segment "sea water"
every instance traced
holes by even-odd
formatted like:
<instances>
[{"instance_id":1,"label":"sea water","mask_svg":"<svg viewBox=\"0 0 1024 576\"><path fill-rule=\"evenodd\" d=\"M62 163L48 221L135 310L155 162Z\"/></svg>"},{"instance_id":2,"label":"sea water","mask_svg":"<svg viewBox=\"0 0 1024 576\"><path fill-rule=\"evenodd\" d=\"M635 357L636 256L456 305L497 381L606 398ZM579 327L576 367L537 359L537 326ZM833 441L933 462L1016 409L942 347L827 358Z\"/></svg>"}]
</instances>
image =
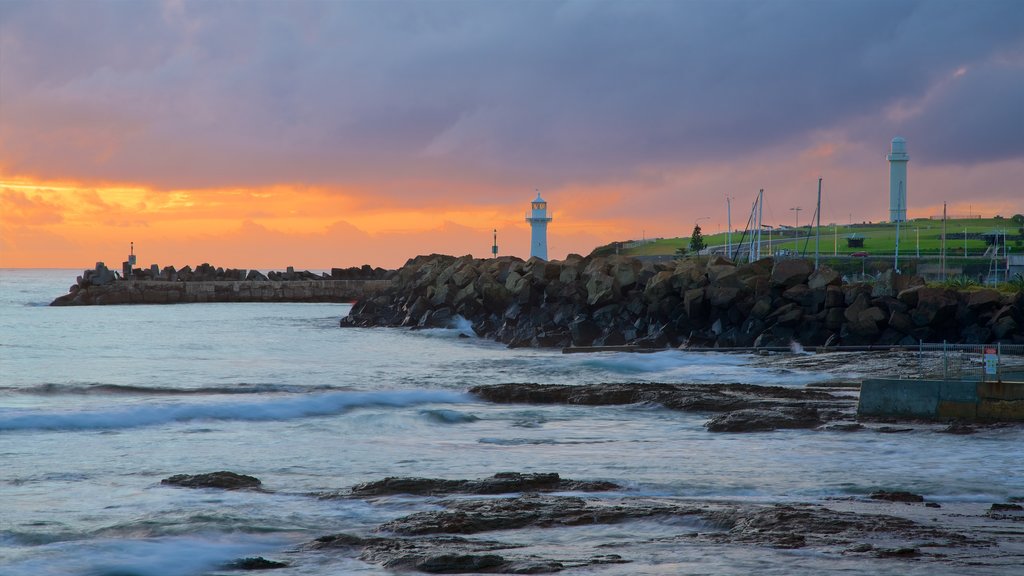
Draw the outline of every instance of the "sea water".
<instances>
[{"instance_id":1,"label":"sea water","mask_svg":"<svg viewBox=\"0 0 1024 576\"><path fill-rule=\"evenodd\" d=\"M915 432L895 435L792 430L751 434L713 434L702 427L708 416L643 405L602 407L486 404L466 393L472 385L511 382L574 384L609 382L743 383L803 386L826 377L812 372L761 368L748 356L668 351L650 354L563 355L557 350L511 349L473 337L468 326L428 330L338 328L350 305L244 303L93 307L48 307L49 301L65 292L76 270L4 270L0 272L0 576L91 575L185 576L225 573L220 567L237 558L260 556L290 563L278 575L384 574L386 569L337 553L295 552L302 543L336 532L366 534L385 521L435 506L425 499L394 497L370 501L313 497L388 476L479 478L503 471L556 472L569 479L610 480L626 488L615 494L783 502L863 495L879 489L912 491L938 502L999 501L1024 494L1021 427L989 429L970 436ZM704 574L937 573L943 567L896 564L741 546L664 543L664 538L694 530L670 521L647 520L619 525L509 531L483 536L548 548L554 558L580 558L615 552L631 563L576 569L577 574ZM160 484L164 477L227 470L260 477L267 493L180 489Z\"/></svg>"}]
</instances>

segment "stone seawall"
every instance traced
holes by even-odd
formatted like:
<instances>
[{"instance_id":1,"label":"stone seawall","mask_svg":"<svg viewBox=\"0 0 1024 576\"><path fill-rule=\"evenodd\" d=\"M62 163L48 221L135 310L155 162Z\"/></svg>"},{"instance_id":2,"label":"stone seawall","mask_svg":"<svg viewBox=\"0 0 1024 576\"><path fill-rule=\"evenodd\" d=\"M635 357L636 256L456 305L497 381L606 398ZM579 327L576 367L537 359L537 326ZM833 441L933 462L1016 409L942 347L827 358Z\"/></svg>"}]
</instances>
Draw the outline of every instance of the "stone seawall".
<instances>
[{"instance_id":1,"label":"stone seawall","mask_svg":"<svg viewBox=\"0 0 1024 576\"><path fill-rule=\"evenodd\" d=\"M100 285L80 286L74 285L71 292L54 300L51 305L175 304L182 303L227 302L351 302L375 296L391 287L392 280L325 280L257 281L195 281L181 282L122 280Z\"/></svg>"},{"instance_id":2,"label":"stone seawall","mask_svg":"<svg viewBox=\"0 0 1024 576\"><path fill-rule=\"evenodd\" d=\"M563 261L523 260L512 257L489 259L432 255L415 257L394 274L395 284L380 294L359 300L341 326L447 327L457 314L469 320L478 336L495 339L514 347L618 346L628 344L652 348L686 345L698 347L789 347L793 341L804 346L869 346L914 345L925 342L1024 344L1024 293L1003 293L989 289L959 291L939 286L926 286L920 278L887 274L873 284L845 283L837 272L802 259L766 260L740 265L720 257L689 259L668 263L649 263L626 257L568 257Z\"/></svg>"}]
</instances>

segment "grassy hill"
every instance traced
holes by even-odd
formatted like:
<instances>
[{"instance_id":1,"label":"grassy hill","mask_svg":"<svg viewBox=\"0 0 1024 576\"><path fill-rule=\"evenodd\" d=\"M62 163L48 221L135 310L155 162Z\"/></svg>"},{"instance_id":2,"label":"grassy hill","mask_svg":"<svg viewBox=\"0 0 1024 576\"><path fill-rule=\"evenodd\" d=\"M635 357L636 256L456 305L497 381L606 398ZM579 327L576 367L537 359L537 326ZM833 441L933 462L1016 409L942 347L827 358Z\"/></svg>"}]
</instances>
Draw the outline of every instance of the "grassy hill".
<instances>
[{"instance_id":1,"label":"grassy hill","mask_svg":"<svg viewBox=\"0 0 1024 576\"><path fill-rule=\"evenodd\" d=\"M946 257L963 257L965 250L968 257L981 257L987 247L983 234L994 232L1005 233L1011 253L1024 251L1024 215L1011 218L955 219L946 222ZM824 255L846 255L865 251L872 256L893 256L896 244L896 225L889 223L821 226L820 253ZM941 252L942 221L922 218L900 224L900 256L914 257L919 253L923 256L935 256ZM643 244L632 242L622 243L616 242L597 248L594 253L614 253L617 247L620 254L638 256L673 256L680 247L689 252L690 237L657 239ZM797 229L786 227L771 230L771 253L782 251L814 254L815 229L809 226L802 226ZM704 235L705 245L713 249L727 246L727 233ZM852 234L864 239L863 247L849 247L847 240ZM742 231L733 231L732 242L734 246L741 241ZM762 242L769 242L769 230L762 231Z\"/></svg>"}]
</instances>

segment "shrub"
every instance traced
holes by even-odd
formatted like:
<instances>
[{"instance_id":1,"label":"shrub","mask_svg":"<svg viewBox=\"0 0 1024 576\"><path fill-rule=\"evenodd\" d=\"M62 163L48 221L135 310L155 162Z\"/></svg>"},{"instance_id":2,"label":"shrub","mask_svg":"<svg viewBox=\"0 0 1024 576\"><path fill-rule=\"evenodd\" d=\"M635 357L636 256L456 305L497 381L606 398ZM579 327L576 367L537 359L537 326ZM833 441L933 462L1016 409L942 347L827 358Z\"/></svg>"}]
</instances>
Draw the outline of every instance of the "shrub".
<instances>
[{"instance_id":1,"label":"shrub","mask_svg":"<svg viewBox=\"0 0 1024 576\"><path fill-rule=\"evenodd\" d=\"M1013 291L1018 292L1024 292L1024 276L1020 273L1016 273L1010 280L1008 284Z\"/></svg>"},{"instance_id":2,"label":"shrub","mask_svg":"<svg viewBox=\"0 0 1024 576\"><path fill-rule=\"evenodd\" d=\"M977 281L965 275L960 275L958 276L954 276L947 279L944 284L946 287L954 289L964 289L977 286L979 285Z\"/></svg>"}]
</instances>

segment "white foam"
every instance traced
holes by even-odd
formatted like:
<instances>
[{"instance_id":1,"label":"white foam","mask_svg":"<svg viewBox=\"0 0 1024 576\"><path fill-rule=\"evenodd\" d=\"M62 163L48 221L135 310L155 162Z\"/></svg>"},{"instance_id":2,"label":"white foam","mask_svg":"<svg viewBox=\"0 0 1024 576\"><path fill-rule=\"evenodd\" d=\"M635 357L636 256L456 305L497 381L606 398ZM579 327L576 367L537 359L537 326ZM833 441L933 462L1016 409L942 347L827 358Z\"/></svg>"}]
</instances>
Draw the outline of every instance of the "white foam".
<instances>
[{"instance_id":1,"label":"white foam","mask_svg":"<svg viewBox=\"0 0 1024 576\"><path fill-rule=\"evenodd\" d=\"M241 558L256 555L264 555L285 543L278 538L245 536L233 537L233 541L223 541L224 537L212 536L208 538L187 537L134 540L97 540L54 544L38 550L44 553L4 567L3 572L6 576L48 576L126 574L141 576L184 576L207 573Z\"/></svg>"},{"instance_id":2,"label":"white foam","mask_svg":"<svg viewBox=\"0 0 1024 576\"><path fill-rule=\"evenodd\" d=\"M201 420L266 421L294 419L338 414L355 408L373 406L403 407L434 403L459 403L472 401L466 394L443 391L384 391L380 392L343 392L307 395L300 398L287 398L253 402L233 402L147 405L128 408L82 412L51 412L32 410L13 410L0 412L0 431L51 429L56 430L119 429Z\"/></svg>"}]
</instances>

